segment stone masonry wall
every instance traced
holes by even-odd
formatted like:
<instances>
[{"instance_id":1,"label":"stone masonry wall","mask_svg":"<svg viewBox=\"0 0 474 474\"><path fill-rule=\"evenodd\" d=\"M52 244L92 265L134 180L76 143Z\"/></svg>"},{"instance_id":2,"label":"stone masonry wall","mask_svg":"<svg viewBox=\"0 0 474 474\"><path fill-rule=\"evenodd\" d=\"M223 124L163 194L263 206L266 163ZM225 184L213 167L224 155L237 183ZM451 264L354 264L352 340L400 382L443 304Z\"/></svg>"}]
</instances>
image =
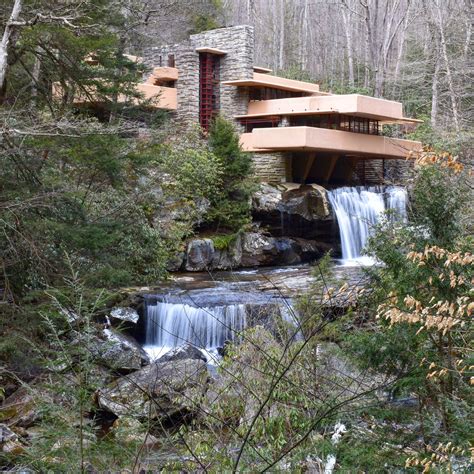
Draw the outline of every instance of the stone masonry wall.
<instances>
[{"instance_id":1,"label":"stone masonry wall","mask_svg":"<svg viewBox=\"0 0 474 474\"><path fill-rule=\"evenodd\" d=\"M395 159L391 160L386 160L384 170L384 182L387 184L395 184L406 185L407 182L409 182L411 175L411 171L413 167L413 162L411 159L410 161L401 159Z\"/></svg>"},{"instance_id":2,"label":"stone masonry wall","mask_svg":"<svg viewBox=\"0 0 474 474\"><path fill-rule=\"evenodd\" d=\"M144 54L145 63L150 67L156 67L159 63L159 57L162 56L165 66L169 54L174 54L176 66L179 72L177 84L178 106L176 117L178 121L191 124L199 122L199 54L195 49L206 47L218 49L228 53L220 57L220 108L223 115L231 119L235 115L246 114L248 105L248 89L223 85L222 82L229 80L247 79L253 77L254 39L254 32L251 26L242 25L234 27L218 29L190 36L188 41L175 45L151 48L147 49Z\"/></svg>"},{"instance_id":3,"label":"stone masonry wall","mask_svg":"<svg viewBox=\"0 0 474 474\"><path fill-rule=\"evenodd\" d=\"M220 113L232 121L235 115L243 115L248 112L249 92L246 88L225 85L221 83L230 80L249 79L253 77L254 55L254 29L249 26L243 25L233 27L214 30L190 36L189 40L179 44L161 47L148 48L144 53L144 62L151 68L159 65L161 56L163 66L167 65L168 54L173 54L175 58L175 64L179 72L177 84L178 108L176 112L176 121L182 124L195 124L199 122L199 54L195 49L207 47L224 51L228 54L220 56ZM281 182L291 178L290 161L285 153L253 153L255 173L260 180L270 182ZM243 131L242 127L236 122L237 131Z\"/></svg>"},{"instance_id":4,"label":"stone masonry wall","mask_svg":"<svg viewBox=\"0 0 474 474\"><path fill-rule=\"evenodd\" d=\"M256 176L262 181L272 183L279 183L291 180L291 172L289 167L291 161L288 154L280 152L276 152L274 153L253 153L253 162Z\"/></svg>"}]
</instances>

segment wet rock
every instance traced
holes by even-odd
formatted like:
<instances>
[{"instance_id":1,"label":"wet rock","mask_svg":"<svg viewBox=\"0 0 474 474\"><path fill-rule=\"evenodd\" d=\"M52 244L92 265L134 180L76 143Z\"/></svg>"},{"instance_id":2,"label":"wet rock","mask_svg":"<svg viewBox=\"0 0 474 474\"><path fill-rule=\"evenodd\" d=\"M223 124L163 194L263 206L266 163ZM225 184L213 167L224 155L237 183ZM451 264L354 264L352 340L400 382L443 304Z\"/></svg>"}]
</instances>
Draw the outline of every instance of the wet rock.
<instances>
[{"instance_id":1,"label":"wet rock","mask_svg":"<svg viewBox=\"0 0 474 474\"><path fill-rule=\"evenodd\" d=\"M252 203L253 218L262 225L274 236L302 237L308 239L317 240L324 243L334 244L338 242L338 227L327 196L327 191L321 186L315 184L307 185L298 185L290 183L275 185L262 185L259 191L254 196Z\"/></svg>"},{"instance_id":2,"label":"wet rock","mask_svg":"<svg viewBox=\"0 0 474 474\"><path fill-rule=\"evenodd\" d=\"M180 252L176 254L168 261L168 262L166 267L168 271L173 272L177 272L183 269L185 259L186 255L184 252Z\"/></svg>"},{"instance_id":3,"label":"wet rock","mask_svg":"<svg viewBox=\"0 0 474 474\"><path fill-rule=\"evenodd\" d=\"M4 424L0 424L0 451L6 454L15 455L21 455L24 451L24 447L20 441L18 437L9 427Z\"/></svg>"},{"instance_id":4,"label":"wet rock","mask_svg":"<svg viewBox=\"0 0 474 474\"><path fill-rule=\"evenodd\" d=\"M293 238L294 243L297 247L297 252L300 257L301 261L306 262L313 260L322 256L333 248L331 244L300 238Z\"/></svg>"},{"instance_id":5,"label":"wet rock","mask_svg":"<svg viewBox=\"0 0 474 474\"><path fill-rule=\"evenodd\" d=\"M234 241L230 244L228 248L222 249L214 249L214 253L211 264L211 269L224 270L233 269L237 268L241 265L242 251L242 240L239 234Z\"/></svg>"},{"instance_id":6,"label":"wet rock","mask_svg":"<svg viewBox=\"0 0 474 474\"><path fill-rule=\"evenodd\" d=\"M282 197L283 191L277 187L262 182L258 191L254 193L252 201L252 207L254 212L261 213L265 213L280 212L280 205L282 201Z\"/></svg>"},{"instance_id":7,"label":"wet rock","mask_svg":"<svg viewBox=\"0 0 474 474\"><path fill-rule=\"evenodd\" d=\"M162 363L156 362L132 374L118 379L107 387L96 392L96 400L98 407L112 413L118 417L133 416L140 420L153 420L165 423L179 420L197 414L207 389L208 379L206 364L201 360L176 360Z\"/></svg>"},{"instance_id":8,"label":"wet rock","mask_svg":"<svg viewBox=\"0 0 474 474\"><path fill-rule=\"evenodd\" d=\"M326 191L322 186L314 185L303 185L296 189L289 190L282 193L282 200L279 206L279 210L287 214L299 216L309 221L314 221L330 218L330 208L327 196Z\"/></svg>"},{"instance_id":9,"label":"wet rock","mask_svg":"<svg viewBox=\"0 0 474 474\"><path fill-rule=\"evenodd\" d=\"M103 332L105 339L102 344L95 345L97 356L110 367L122 370L136 370L151 362L147 354L139 344L131 337L112 329L105 329Z\"/></svg>"},{"instance_id":10,"label":"wet rock","mask_svg":"<svg viewBox=\"0 0 474 474\"><path fill-rule=\"evenodd\" d=\"M294 240L287 238L276 238L259 233L253 232L243 234L242 243L242 251L241 266L246 267L266 266L275 265L286 265L300 263L302 260L298 253L299 247Z\"/></svg>"},{"instance_id":11,"label":"wet rock","mask_svg":"<svg viewBox=\"0 0 474 474\"><path fill-rule=\"evenodd\" d=\"M211 263L213 259L215 251L213 241L210 239L196 239L189 242L187 249L187 255L185 267L187 271L202 271L207 269Z\"/></svg>"},{"instance_id":12,"label":"wet rock","mask_svg":"<svg viewBox=\"0 0 474 474\"><path fill-rule=\"evenodd\" d=\"M186 344L170 351L163 355L157 362L160 363L172 361L183 360L201 360L205 362L207 361L206 357L203 354L199 349L191 344Z\"/></svg>"},{"instance_id":13,"label":"wet rock","mask_svg":"<svg viewBox=\"0 0 474 474\"><path fill-rule=\"evenodd\" d=\"M34 424L38 417L34 400L32 396L26 387L21 387L6 399L0 408L0 423L4 423L9 426L28 428Z\"/></svg>"},{"instance_id":14,"label":"wet rock","mask_svg":"<svg viewBox=\"0 0 474 474\"><path fill-rule=\"evenodd\" d=\"M242 257L241 264L245 267L252 267L262 265L270 265L275 258L278 252L275 246L275 239L269 236L266 236L260 233L251 232L253 233L245 233L242 240Z\"/></svg>"},{"instance_id":15,"label":"wet rock","mask_svg":"<svg viewBox=\"0 0 474 474\"><path fill-rule=\"evenodd\" d=\"M110 313L110 318L114 320L136 324L139 320L139 316L137 312L134 308L128 307L122 307L120 308L114 308Z\"/></svg>"}]
</instances>

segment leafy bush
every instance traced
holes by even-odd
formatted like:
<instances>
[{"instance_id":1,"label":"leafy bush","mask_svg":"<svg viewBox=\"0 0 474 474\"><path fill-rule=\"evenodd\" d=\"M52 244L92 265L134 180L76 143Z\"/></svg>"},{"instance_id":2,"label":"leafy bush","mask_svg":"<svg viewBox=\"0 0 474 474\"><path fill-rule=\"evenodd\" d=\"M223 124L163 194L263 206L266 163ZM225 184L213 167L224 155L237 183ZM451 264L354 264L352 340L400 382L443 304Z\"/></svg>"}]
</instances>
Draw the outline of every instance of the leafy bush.
<instances>
[{"instance_id":1,"label":"leafy bush","mask_svg":"<svg viewBox=\"0 0 474 474\"><path fill-rule=\"evenodd\" d=\"M418 416L421 444L413 447L412 455L405 458L408 466L423 466L426 470L438 463L451 469L456 455L460 459L467 457L468 431L465 420L472 416L472 409L468 408L472 400L470 366L471 362L473 297L472 285L474 261L472 239L463 232L462 217L465 209L467 190L462 168L452 156L427 152L418 157L414 183L410 223L402 225L387 221L381 224L369 243L369 250L383 265L372 271L372 291L366 302L372 315L358 331L346 337L347 350L361 366L395 376L397 380L391 389L394 396L415 397L419 406ZM452 447L445 450L447 443Z\"/></svg>"}]
</instances>

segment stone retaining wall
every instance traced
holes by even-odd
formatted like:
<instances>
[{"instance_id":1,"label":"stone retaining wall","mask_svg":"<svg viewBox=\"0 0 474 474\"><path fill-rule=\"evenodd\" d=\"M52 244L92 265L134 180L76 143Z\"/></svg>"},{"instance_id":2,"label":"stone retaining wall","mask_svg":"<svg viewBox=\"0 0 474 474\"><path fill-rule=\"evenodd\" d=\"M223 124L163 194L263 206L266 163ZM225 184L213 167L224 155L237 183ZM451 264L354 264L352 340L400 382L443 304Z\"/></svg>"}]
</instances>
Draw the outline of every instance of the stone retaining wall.
<instances>
[{"instance_id":1,"label":"stone retaining wall","mask_svg":"<svg viewBox=\"0 0 474 474\"><path fill-rule=\"evenodd\" d=\"M290 165L291 161L289 158L288 154L280 152L273 153L253 153L254 173L262 181L272 183L277 183L291 180L291 172Z\"/></svg>"}]
</instances>

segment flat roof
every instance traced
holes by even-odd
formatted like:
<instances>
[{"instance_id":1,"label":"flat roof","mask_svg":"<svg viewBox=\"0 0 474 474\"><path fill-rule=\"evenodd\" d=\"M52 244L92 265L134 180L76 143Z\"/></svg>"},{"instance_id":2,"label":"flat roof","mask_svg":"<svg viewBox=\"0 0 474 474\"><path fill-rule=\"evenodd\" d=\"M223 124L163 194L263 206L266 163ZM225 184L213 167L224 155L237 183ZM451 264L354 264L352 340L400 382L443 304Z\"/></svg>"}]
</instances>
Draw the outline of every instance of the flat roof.
<instances>
[{"instance_id":1,"label":"flat roof","mask_svg":"<svg viewBox=\"0 0 474 474\"><path fill-rule=\"evenodd\" d=\"M237 115L235 119L243 119L262 118L266 116L314 116L326 114L340 114L377 120L385 124L394 123L422 123L422 120L407 117L403 116L402 104L398 102L356 94L321 96L316 94L306 97L250 101L247 114Z\"/></svg>"},{"instance_id":2,"label":"flat roof","mask_svg":"<svg viewBox=\"0 0 474 474\"><path fill-rule=\"evenodd\" d=\"M267 74L272 72L272 69L267 68L263 67L255 66L253 68L254 72L260 73Z\"/></svg>"},{"instance_id":3,"label":"flat roof","mask_svg":"<svg viewBox=\"0 0 474 474\"><path fill-rule=\"evenodd\" d=\"M227 53L228 52L219 49L206 47L198 47L200 48L196 48L196 51L200 53L209 53L217 55L226 55Z\"/></svg>"},{"instance_id":4,"label":"flat roof","mask_svg":"<svg viewBox=\"0 0 474 474\"><path fill-rule=\"evenodd\" d=\"M332 94L321 92L319 90L319 85L311 83L289 79L271 75L254 72L253 78L228 81L224 81L223 84L227 85L231 85L239 87L264 87L296 92L303 92L315 95L330 95Z\"/></svg>"}]
</instances>

